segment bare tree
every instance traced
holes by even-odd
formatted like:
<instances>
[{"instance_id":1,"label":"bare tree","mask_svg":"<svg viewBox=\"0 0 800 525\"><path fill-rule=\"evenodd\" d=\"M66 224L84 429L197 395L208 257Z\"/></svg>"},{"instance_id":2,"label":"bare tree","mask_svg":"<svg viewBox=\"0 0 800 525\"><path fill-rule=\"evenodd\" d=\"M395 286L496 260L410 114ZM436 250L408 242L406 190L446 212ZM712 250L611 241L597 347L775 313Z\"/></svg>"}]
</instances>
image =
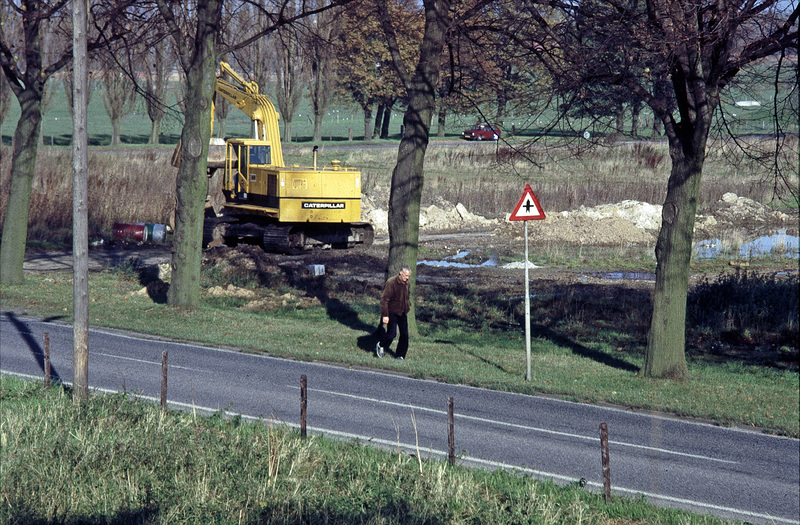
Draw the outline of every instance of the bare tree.
<instances>
[{"instance_id":1,"label":"bare tree","mask_svg":"<svg viewBox=\"0 0 800 525\"><path fill-rule=\"evenodd\" d=\"M656 280L643 374L648 377L683 378L688 375L685 356L685 318L693 230L708 139L720 101L721 92L743 69L777 53L797 47L798 4L771 0L734 1L650 0L643 1L589 0L577 2L555 0L546 2L510 0L504 4L506 16L498 23L496 29L513 37L513 43L547 67L557 89L566 102L562 107L579 102L587 86L603 85L622 89L651 108L666 133L672 163L663 210L662 223L656 246Z\"/></svg>"},{"instance_id":2,"label":"bare tree","mask_svg":"<svg viewBox=\"0 0 800 525\"><path fill-rule=\"evenodd\" d=\"M111 121L112 128L111 145L118 145L121 141L121 134L120 132L122 119L133 112L137 100L135 96L134 84L128 75L123 71L118 69L112 65L108 65L102 74L102 80L104 88L101 94L105 109Z\"/></svg>"},{"instance_id":3,"label":"bare tree","mask_svg":"<svg viewBox=\"0 0 800 525\"><path fill-rule=\"evenodd\" d=\"M312 19L308 25L305 49L310 70L310 81L309 98L311 103L313 116L313 142L319 142L323 139L321 130L323 119L328 110L332 94L335 90L335 61L333 41L338 39L343 29L342 17L339 10L331 10Z\"/></svg>"},{"instance_id":4,"label":"bare tree","mask_svg":"<svg viewBox=\"0 0 800 525\"><path fill-rule=\"evenodd\" d=\"M430 134L430 126L435 106L436 94L445 44L452 23L451 0L424 0L425 26L422 40L419 46L419 58L413 73L409 73L401 56L392 19L385 10L382 23L395 69L405 85L410 100L403 119L405 131L399 147L397 162L392 174L388 220L390 243L386 277L396 274L402 266L416 267L419 236L419 215L424 176L424 161ZM417 332L414 301L412 300L409 329L413 334ZM411 297L415 297L416 275L412 274L410 281Z\"/></svg>"},{"instance_id":5,"label":"bare tree","mask_svg":"<svg viewBox=\"0 0 800 525\"><path fill-rule=\"evenodd\" d=\"M298 28L293 26L287 26L277 31L274 61L277 78L275 90L276 105L282 116L284 128L283 142L292 142L292 123L294 114L302 99L305 83L306 72L302 58L302 48Z\"/></svg>"},{"instance_id":6,"label":"bare tree","mask_svg":"<svg viewBox=\"0 0 800 525\"><path fill-rule=\"evenodd\" d=\"M145 91L144 104L151 123L151 129L148 144L160 144L161 123L166 113L166 107L165 101L173 59L169 42L165 40L145 49L143 60L144 64L143 71L145 78Z\"/></svg>"},{"instance_id":7,"label":"bare tree","mask_svg":"<svg viewBox=\"0 0 800 525\"><path fill-rule=\"evenodd\" d=\"M0 65L11 89L19 101L21 112L14 134L14 144L12 154L11 181L0 249L0 284L18 284L23 282L23 264L26 245L30 198L43 113L42 102L47 81L72 60L72 45L61 54L48 61L42 40L45 20L49 28L64 35L71 34L66 0L23 0L4 4L11 18L22 22L17 25L0 23ZM98 9L94 16L95 30L87 47L88 53L100 47L99 31L103 32L103 45L110 45L128 31L120 22L128 3L120 1L113 4L111 12ZM69 41L70 37L64 36L64 40Z\"/></svg>"}]
</instances>

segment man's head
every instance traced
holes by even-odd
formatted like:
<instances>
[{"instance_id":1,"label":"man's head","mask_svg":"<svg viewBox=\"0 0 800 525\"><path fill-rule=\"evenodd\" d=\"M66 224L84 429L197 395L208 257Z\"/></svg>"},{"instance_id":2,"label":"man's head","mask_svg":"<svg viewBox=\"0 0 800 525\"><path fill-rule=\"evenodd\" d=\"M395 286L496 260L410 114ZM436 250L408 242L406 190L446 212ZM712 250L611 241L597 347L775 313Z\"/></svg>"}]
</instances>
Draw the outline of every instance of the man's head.
<instances>
[{"instance_id":1,"label":"man's head","mask_svg":"<svg viewBox=\"0 0 800 525\"><path fill-rule=\"evenodd\" d=\"M407 282L411 274L411 269L407 266L402 266L398 274L398 277L401 282Z\"/></svg>"}]
</instances>

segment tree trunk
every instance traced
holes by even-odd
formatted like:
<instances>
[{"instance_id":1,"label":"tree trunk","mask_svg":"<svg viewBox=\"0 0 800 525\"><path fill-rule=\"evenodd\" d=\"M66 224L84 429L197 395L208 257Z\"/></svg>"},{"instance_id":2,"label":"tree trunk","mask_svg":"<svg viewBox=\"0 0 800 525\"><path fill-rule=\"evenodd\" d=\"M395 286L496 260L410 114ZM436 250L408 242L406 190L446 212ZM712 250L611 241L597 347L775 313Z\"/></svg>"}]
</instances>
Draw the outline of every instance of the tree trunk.
<instances>
[{"instance_id":1,"label":"tree trunk","mask_svg":"<svg viewBox=\"0 0 800 525\"><path fill-rule=\"evenodd\" d=\"M697 118L694 123L701 128L693 133L685 129L690 126L675 125L676 131L670 133L670 152L672 167L662 214L662 225L656 245L657 266L651 323L648 335L644 366L640 372L647 377L682 379L689 376L685 356L685 340L686 306L692 249L693 231L705 152L705 145L710 127L705 119Z\"/></svg>"},{"instance_id":2,"label":"tree trunk","mask_svg":"<svg viewBox=\"0 0 800 525\"><path fill-rule=\"evenodd\" d=\"M322 135L321 131L324 115L315 114L313 121L313 142L317 143L322 141Z\"/></svg>"},{"instance_id":3,"label":"tree trunk","mask_svg":"<svg viewBox=\"0 0 800 525\"><path fill-rule=\"evenodd\" d=\"M372 110L371 106L364 108L364 141L371 141L372 121Z\"/></svg>"},{"instance_id":4,"label":"tree trunk","mask_svg":"<svg viewBox=\"0 0 800 525\"><path fill-rule=\"evenodd\" d=\"M446 107L441 103L438 112L437 133L437 137L444 138L446 134L446 122L447 112Z\"/></svg>"},{"instance_id":5,"label":"tree trunk","mask_svg":"<svg viewBox=\"0 0 800 525\"><path fill-rule=\"evenodd\" d=\"M151 130L150 135L148 141L149 144L153 144L158 145L160 142L160 129L161 119L160 118L151 121Z\"/></svg>"},{"instance_id":6,"label":"tree trunk","mask_svg":"<svg viewBox=\"0 0 800 525\"><path fill-rule=\"evenodd\" d=\"M282 141L286 143L292 143L292 124L291 120L284 119L284 129Z\"/></svg>"},{"instance_id":7,"label":"tree trunk","mask_svg":"<svg viewBox=\"0 0 800 525\"><path fill-rule=\"evenodd\" d=\"M121 141L120 120L119 118L112 118L111 121L112 128L111 145L119 145Z\"/></svg>"},{"instance_id":8,"label":"tree trunk","mask_svg":"<svg viewBox=\"0 0 800 525\"><path fill-rule=\"evenodd\" d=\"M391 120L392 110L393 104L385 106L384 111L384 115L382 121L380 136L381 139L388 139L389 135L389 128Z\"/></svg>"},{"instance_id":9,"label":"tree trunk","mask_svg":"<svg viewBox=\"0 0 800 525\"><path fill-rule=\"evenodd\" d=\"M221 3L209 0L203 15L207 20L200 20L194 55L186 71L186 93L190 102L187 106L182 134L181 163L177 175L175 229L172 248L172 274L167 300L171 306L198 306L200 298L200 277L204 208L207 191L207 157L209 140L211 135L212 99L216 86L216 65L217 59L216 42Z\"/></svg>"},{"instance_id":10,"label":"tree trunk","mask_svg":"<svg viewBox=\"0 0 800 525\"><path fill-rule=\"evenodd\" d=\"M3 225L3 233L0 245L0 283L7 285L23 284L23 265L26 246L30 201L33 179L35 171L38 139L41 131L41 99L37 97L34 91L29 89L22 92L19 98L21 112L14 134L12 158L11 181L6 212Z\"/></svg>"},{"instance_id":11,"label":"tree trunk","mask_svg":"<svg viewBox=\"0 0 800 525\"><path fill-rule=\"evenodd\" d=\"M642 103L639 101L635 101L632 105L631 135L633 137L637 137L639 134L639 120L641 112L642 107Z\"/></svg>"},{"instance_id":12,"label":"tree trunk","mask_svg":"<svg viewBox=\"0 0 800 525\"><path fill-rule=\"evenodd\" d=\"M439 83L440 66L444 48L447 28L449 24L450 0L425 0L425 29L418 63L414 73L407 83L409 103L403 119L404 134L399 147L397 163L393 171L390 193L388 216L390 243L386 277L396 274L402 266L406 265L413 269L417 268L419 230L419 212L424 179L424 161L429 138L431 120L435 109L436 89ZM409 316L409 333L418 334L415 318L415 305L416 271L409 280L412 300Z\"/></svg>"},{"instance_id":13,"label":"tree trunk","mask_svg":"<svg viewBox=\"0 0 800 525\"><path fill-rule=\"evenodd\" d=\"M372 135L373 140L380 138L380 130L382 126L384 114L385 105L382 103L380 103L377 109L376 114Z\"/></svg>"}]
</instances>

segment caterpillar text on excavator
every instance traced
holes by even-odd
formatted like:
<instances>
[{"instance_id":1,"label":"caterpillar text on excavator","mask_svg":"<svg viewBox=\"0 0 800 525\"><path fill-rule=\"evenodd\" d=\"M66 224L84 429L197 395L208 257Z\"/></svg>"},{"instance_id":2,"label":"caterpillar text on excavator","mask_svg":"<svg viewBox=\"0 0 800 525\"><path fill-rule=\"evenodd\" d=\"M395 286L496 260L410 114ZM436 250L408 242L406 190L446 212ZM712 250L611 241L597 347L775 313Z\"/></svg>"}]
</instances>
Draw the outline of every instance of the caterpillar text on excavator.
<instances>
[{"instance_id":1,"label":"caterpillar text on excavator","mask_svg":"<svg viewBox=\"0 0 800 525\"><path fill-rule=\"evenodd\" d=\"M374 240L373 226L361 220L361 174L356 169L343 167L337 160L318 168L316 147L312 167L284 166L278 122L279 115L267 97L260 93L257 83L246 81L225 62L220 62L220 71L216 85L216 94L223 96L252 120L252 137L227 139L224 145L210 145L208 159L209 187L220 186L224 200L211 211L207 208L204 230L204 246L214 242L236 243L247 242L259 244L267 251L292 252L311 249L369 247ZM228 75L233 81L228 81L223 75Z\"/></svg>"}]
</instances>

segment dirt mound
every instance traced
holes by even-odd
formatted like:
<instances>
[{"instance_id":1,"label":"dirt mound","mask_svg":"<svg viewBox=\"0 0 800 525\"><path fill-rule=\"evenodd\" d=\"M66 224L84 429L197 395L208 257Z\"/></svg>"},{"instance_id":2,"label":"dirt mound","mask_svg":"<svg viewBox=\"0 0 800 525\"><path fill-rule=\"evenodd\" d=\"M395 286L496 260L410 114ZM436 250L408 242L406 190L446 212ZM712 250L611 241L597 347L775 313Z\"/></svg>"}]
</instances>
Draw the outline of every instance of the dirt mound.
<instances>
[{"instance_id":1,"label":"dirt mound","mask_svg":"<svg viewBox=\"0 0 800 525\"><path fill-rule=\"evenodd\" d=\"M648 245L654 244L661 226L662 205L626 200L618 203L598 205L594 207L582 207L576 210L549 214L545 220L531 222L529 226L529 238L536 243L562 243L570 245L612 246L633 244ZM785 229L789 235L797 235L798 217L773 210L755 201L727 192L711 209L709 213L696 216L694 239L714 238L724 232L736 231L739 237L751 240L778 229ZM492 230L498 235L515 239L524 236L524 223L488 219L471 213L460 203L455 205L440 198L437 202L420 210L420 231L425 232L442 232ZM376 204L376 199L366 196L363 201L364 219L371 222L380 236L388 233L387 221L388 212Z\"/></svg>"},{"instance_id":2,"label":"dirt mound","mask_svg":"<svg viewBox=\"0 0 800 525\"><path fill-rule=\"evenodd\" d=\"M256 293L252 290L246 289L229 284L226 288L219 286L210 287L206 292L209 296L218 297L229 297L241 299L252 299L256 297Z\"/></svg>"},{"instance_id":3,"label":"dirt mound","mask_svg":"<svg viewBox=\"0 0 800 525\"><path fill-rule=\"evenodd\" d=\"M627 244L648 244L654 242L655 238L653 232L639 228L632 222L620 217L613 217L594 218L580 213L563 215L558 214L541 221L533 221L529 228L529 239L536 243L561 243L571 245L582 245L605 246ZM516 238L521 238L524 234L524 225L517 223L508 223L496 232Z\"/></svg>"},{"instance_id":4,"label":"dirt mound","mask_svg":"<svg viewBox=\"0 0 800 525\"><path fill-rule=\"evenodd\" d=\"M751 199L738 196L733 193L725 193L712 209L710 214L703 216L698 216L695 228L695 238L712 238L720 236L722 232L737 232L746 241L765 235L776 230L786 230L788 235L798 235L798 217L796 213L790 215L770 208Z\"/></svg>"},{"instance_id":5,"label":"dirt mound","mask_svg":"<svg viewBox=\"0 0 800 525\"><path fill-rule=\"evenodd\" d=\"M472 213L461 203L453 204L439 197L436 202L420 209L420 230L424 232L439 232L470 231L495 228L501 224L500 220L486 218ZM371 223L375 229L377 235L388 235L388 211L378 204L387 198L364 195L362 199L362 219Z\"/></svg>"}]
</instances>

